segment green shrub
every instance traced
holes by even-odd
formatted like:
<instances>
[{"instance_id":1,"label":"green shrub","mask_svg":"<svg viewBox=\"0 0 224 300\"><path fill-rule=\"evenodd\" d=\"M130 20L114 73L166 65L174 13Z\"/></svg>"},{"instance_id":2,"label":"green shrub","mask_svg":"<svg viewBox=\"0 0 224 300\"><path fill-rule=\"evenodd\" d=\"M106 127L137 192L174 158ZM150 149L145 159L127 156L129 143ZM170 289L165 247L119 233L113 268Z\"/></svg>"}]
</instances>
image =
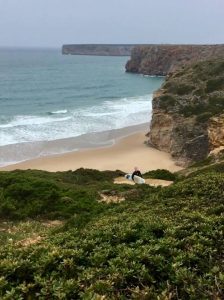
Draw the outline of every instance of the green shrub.
<instances>
[{"instance_id":1,"label":"green shrub","mask_svg":"<svg viewBox=\"0 0 224 300\"><path fill-rule=\"evenodd\" d=\"M174 106L174 105L176 102L175 98L173 96L169 95L164 95L160 96L160 107L163 109L168 109L170 107Z\"/></svg>"},{"instance_id":2,"label":"green shrub","mask_svg":"<svg viewBox=\"0 0 224 300\"><path fill-rule=\"evenodd\" d=\"M105 182L111 184L112 178L117 176L120 171L116 172L101 172L94 170L86 170L82 169L74 172L65 172L51 173L31 171L0 172L0 186L1 190L0 197L0 215L2 218L21 219L32 217L48 216L55 217L66 218L78 212L81 213L92 211L93 215L97 211L103 209L102 205L97 202L98 196L97 188ZM65 198L69 198L71 201L64 202ZM89 186L87 191L86 184L90 185Z\"/></svg>"},{"instance_id":3,"label":"green shrub","mask_svg":"<svg viewBox=\"0 0 224 300\"><path fill-rule=\"evenodd\" d=\"M223 184L224 186L224 176L221 174L210 173L212 174L206 174L198 175L194 177L187 179L183 182L178 183L174 186L172 186L162 192L166 194L170 197L192 196L202 198L200 199L210 206L212 201L222 203L224 195Z\"/></svg>"},{"instance_id":4,"label":"green shrub","mask_svg":"<svg viewBox=\"0 0 224 300\"><path fill-rule=\"evenodd\" d=\"M158 169L156 170L148 171L148 172L144 174L144 178L149 178L158 179L174 181L177 177L177 175L165 169Z\"/></svg>"},{"instance_id":5,"label":"green shrub","mask_svg":"<svg viewBox=\"0 0 224 300\"><path fill-rule=\"evenodd\" d=\"M195 90L194 89L193 94L197 96L201 96L205 95L205 92L203 88L199 88Z\"/></svg>"},{"instance_id":6,"label":"green shrub","mask_svg":"<svg viewBox=\"0 0 224 300\"><path fill-rule=\"evenodd\" d=\"M221 77L217 78L211 79L207 81L206 90L206 92L210 93L211 92L222 89L224 88L224 77Z\"/></svg>"},{"instance_id":7,"label":"green shrub","mask_svg":"<svg viewBox=\"0 0 224 300\"><path fill-rule=\"evenodd\" d=\"M163 88L167 89L168 93L179 95L184 95L188 94L194 90L196 88L191 84L188 85L188 84L177 82L173 80L174 81L168 81L164 84Z\"/></svg>"},{"instance_id":8,"label":"green shrub","mask_svg":"<svg viewBox=\"0 0 224 300\"><path fill-rule=\"evenodd\" d=\"M163 94L160 98L159 106L166 111L172 111L182 114L186 117L196 116L196 122L201 123L205 122L212 116L214 116L224 112L224 102L223 98L224 82L224 71L223 64L224 66L223 58L216 58L214 59L200 62L184 67L182 71L178 71L171 76L169 76L162 87Z\"/></svg>"},{"instance_id":9,"label":"green shrub","mask_svg":"<svg viewBox=\"0 0 224 300\"><path fill-rule=\"evenodd\" d=\"M61 174L63 180L71 183L84 185L87 184L99 182L103 182L107 181L112 182L114 178L120 176L124 175L124 172L118 170L114 172L110 171L101 172L97 170L80 168L74 171L69 171Z\"/></svg>"},{"instance_id":10,"label":"green shrub","mask_svg":"<svg viewBox=\"0 0 224 300\"><path fill-rule=\"evenodd\" d=\"M189 117L193 115L199 115L208 111L206 111L207 109L207 105L205 104L190 104L192 105L187 105L180 108L180 113L184 115L185 117Z\"/></svg>"},{"instance_id":11,"label":"green shrub","mask_svg":"<svg viewBox=\"0 0 224 300\"><path fill-rule=\"evenodd\" d=\"M201 161L199 161L195 163L193 163L190 167L196 168L197 167L202 167L207 166L212 163L214 162L214 160L212 156L208 156L207 158Z\"/></svg>"},{"instance_id":12,"label":"green shrub","mask_svg":"<svg viewBox=\"0 0 224 300\"><path fill-rule=\"evenodd\" d=\"M193 167L204 167L200 169L190 173L191 174L187 176L189 177L193 177L197 176L201 174L214 173L224 173L224 162L220 162L220 163L213 164L212 163L214 163L214 160L212 156L209 156L203 163L203 161L198 164L194 164ZM208 164L212 164L210 165Z\"/></svg>"},{"instance_id":13,"label":"green shrub","mask_svg":"<svg viewBox=\"0 0 224 300\"><path fill-rule=\"evenodd\" d=\"M208 72L210 74L208 75L215 76L216 76L224 74L224 62L222 61L218 61L218 62L214 64L214 63L211 64Z\"/></svg>"},{"instance_id":14,"label":"green shrub","mask_svg":"<svg viewBox=\"0 0 224 300\"><path fill-rule=\"evenodd\" d=\"M88 179L84 180L86 170L82 170L84 185L72 183L73 174L59 173L38 173L38 180L47 179L46 187L55 185L62 198L56 201L55 205L60 204L60 210L69 209L74 213L68 223L58 229L43 234L39 243L26 246L19 244L17 240L0 239L5 242L0 245L0 299L6 299L160 299L222 299L224 294L223 285L224 277L223 256L224 242L223 238L224 218L223 214L224 184L224 164L218 166L209 166L206 173L197 175L184 179L166 188L153 189L145 185L127 188L114 185L109 178L103 185L121 192L130 192L132 188L136 197L116 205L103 205L92 201L102 189L101 182L92 181L91 171L86 172ZM23 199L21 195L25 197L36 196L29 202L36 201L37 189L35 185L37 173L23 171L14 173L0 173L1 192L0 201L7 202L13 200L5 197L5 191L15 198L11 203L18 200L10 187L26 177L29 185L23 183L25 192L20 189L19 199ZM157 174L170 175L166 170L157 170ZM43 189L44 183L40 188L40 194L48 198Z\"/></svg>"},{"instance_id":15,"label":"green shrub","mask_svg":"<svg viewBox=\"0 0 224 300\"><path fill-rule=\"evenodd\" d=\"M204 113L197 115L196 120L197 122L202 123L206 122L213 116L212 112L204 112Z\"/></svg>"},{"instance_id":16,"label":"green shrub","mask_svg":"<svg viewBox=\"0 0 224 300\"><path fill-rule=\"evenodd\" d=\"M191 93L195 88L193 85L179 84L176 89L176 93L179 95L183 95Z\"/></svg>"},{"instance_id":17,"label":"green shrub","mask_svg":"<svg viewBox=\"0 0 224 300\"><path fill-rule=\"evenodd\" d=\"M186 117L194 116L194 115L198 117L195 119L199 122L205 122L211 117L218 114L222 113L224 110L224 99L223 97L213 96L209 96L208 103L203 103L186 105L181 107L179 111Z\"/></svg>"},{"instance_id":18,"label":"green shrub","mask_svg":"<svg viewBox=\"0 0 224 300\"><path fill-rule=\"evenodd\" d=\"M209 103L208 110L212 112L215 116L215 114L219 114L223 112L224 110L224 95L223 97L217 96L210 96L209 99Z\"/></svg>"}]
</instances>

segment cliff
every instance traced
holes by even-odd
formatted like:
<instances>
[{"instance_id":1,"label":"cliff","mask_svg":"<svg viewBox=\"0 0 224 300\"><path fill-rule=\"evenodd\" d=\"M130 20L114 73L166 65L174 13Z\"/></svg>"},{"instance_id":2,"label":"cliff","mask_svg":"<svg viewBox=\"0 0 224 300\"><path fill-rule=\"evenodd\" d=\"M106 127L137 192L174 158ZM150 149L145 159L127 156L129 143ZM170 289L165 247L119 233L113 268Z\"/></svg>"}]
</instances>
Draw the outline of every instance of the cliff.
<instances>
[{"instance_id":1,"label":"cliff","mask_svg":"<svg viewBox=\"0 0 224 300\"><path fill-rule=\"evenodd\" d=\"M168 75L160 90L155 93L152 105L153 109L152 119L150 127L150 143L159 149L171 153L174 158L182 165L205 159L212 150L212 152L223 149L224 143L224 57L196 63L189 66L185 66L180 70Z\"/></svg>"},{"instance_id":2,"label":"cliff","mask_svg":"<svg viewBox=\"0 0 224 300\"><path fill-rule=\"evenodd\" d=\"M70 45L63 45L62 48L62 54L66 55L70 54L71 55L89 55L108 56L130 56L131 54L131 50L137 45L131 45L125 44L127 45L117 44L72 44Z\"/></svg>"},{"instance_id":3,"label":"cliff","mask_svg":"<svg viewBox=\"0 0 224 300\"><path fill-rule=\"evenodd\" d=\"M166 76L169 72L173 72L184 64L189 64L201 60L208 59L214 57L220 57L224 56L224 45L147 45L145 46L137 46L133 48L131 55L131 59L127 62L126 67L127 72L139 73L147 75L157 75Z\"/></svg>"}]
</instances>

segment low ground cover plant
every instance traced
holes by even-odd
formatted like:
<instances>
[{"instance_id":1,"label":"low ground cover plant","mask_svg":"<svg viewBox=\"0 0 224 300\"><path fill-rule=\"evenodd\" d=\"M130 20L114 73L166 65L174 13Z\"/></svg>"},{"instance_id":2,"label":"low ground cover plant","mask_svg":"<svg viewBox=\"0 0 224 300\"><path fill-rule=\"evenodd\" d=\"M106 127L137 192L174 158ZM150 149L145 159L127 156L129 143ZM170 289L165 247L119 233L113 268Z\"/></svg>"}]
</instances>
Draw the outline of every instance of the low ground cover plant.
<instances>
[{"instance_id":1,"label":"low ground cover plant","mask_svg":"<svg viewBox=\"0 0 224 300\"><path fill-rule=\"evenodd\" d=\"M206 172L182 178L167 188L154 188L146 185L138 186L116 185L112 182L119 172L100 172L92 170L81 170L74 172L51 173L31 171L0 172L1 204L7 203L9 212L11 211L10 205L16 207L17 214L9 213L7 222L16 223L18 228L22 228L25 233L37 231L40 238L37 243L26 245L17 242L23 230L7 232L0 231L1 237L5 236L0 246L0 299L222 299L224 295L224 242L223 238L224 224L224 175L222 167L208 166ZM105 204L98 202L99 192L106 189L125 195L126 201L118 204ZM64 221L61 226L45 230L41 221L53 212ZM24 209L22 203L26 204L30 208ZM164 170L157 174L167 174ZM100 177L101 181L95 180L96 176ZM27 223L27 217L30 225L20 225ZM45 203L46 207L42 215Z\"/></svg>"}]
</instances>

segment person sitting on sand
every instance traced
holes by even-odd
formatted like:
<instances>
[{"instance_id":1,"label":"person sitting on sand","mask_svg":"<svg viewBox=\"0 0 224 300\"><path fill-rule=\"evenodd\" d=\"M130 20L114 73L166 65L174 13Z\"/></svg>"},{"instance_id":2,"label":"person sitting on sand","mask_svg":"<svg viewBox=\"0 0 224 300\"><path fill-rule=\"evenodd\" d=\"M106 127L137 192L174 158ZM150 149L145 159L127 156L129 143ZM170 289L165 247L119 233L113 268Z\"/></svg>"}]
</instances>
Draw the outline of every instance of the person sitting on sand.
<instances>
[{"instance_id":1,"label":"person sitting on sand","mask_svg":"<svg viewBox=\"0 0 224 300\"><path fill-rule=\"evenodd\" d=\"M134 182L134 177L135 175L141 177L142 179L142 175L139 169L137 168L139 167L135 167L134 170L134 172L132 174L132 179Z\"/></svg>"}]
</instances>

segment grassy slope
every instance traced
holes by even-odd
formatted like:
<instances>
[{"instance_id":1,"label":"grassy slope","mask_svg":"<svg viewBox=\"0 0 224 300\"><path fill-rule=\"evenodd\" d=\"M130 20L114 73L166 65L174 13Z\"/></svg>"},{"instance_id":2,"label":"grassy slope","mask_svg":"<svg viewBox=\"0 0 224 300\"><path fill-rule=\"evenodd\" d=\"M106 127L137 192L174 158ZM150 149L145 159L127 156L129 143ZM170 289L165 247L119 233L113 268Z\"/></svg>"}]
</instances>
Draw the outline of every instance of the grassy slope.
<instances>
[{"instance_id":1,"label":"grassy slope","mask_svg":"<svg viewBox=\"0 0 224 300\"><path fill-rule=\"evenodd\" d=\"M92 170L80 170L73 172L50 173L37 171L0 172L0 215L9 218L1 223L12 230L2 230L0 252L0 299L7 299L138 299L222 299L224 295L224 243L223 239L224 221L224 163L218 165L204 168L202 173L197 172L180 179L172 186L165 188L153 188L146 186L113 185L113 179L121 172L100 172ZM119 204L98 204L99 194L103 189L125 197L126 201ZM36 232L42 238L38 243L26 246L18 242ZM64 220L64 225L53 229L44 227L43 222L47 218ZM15 221L17 229L12 231Z\"/></svg>"}]
</instances>

